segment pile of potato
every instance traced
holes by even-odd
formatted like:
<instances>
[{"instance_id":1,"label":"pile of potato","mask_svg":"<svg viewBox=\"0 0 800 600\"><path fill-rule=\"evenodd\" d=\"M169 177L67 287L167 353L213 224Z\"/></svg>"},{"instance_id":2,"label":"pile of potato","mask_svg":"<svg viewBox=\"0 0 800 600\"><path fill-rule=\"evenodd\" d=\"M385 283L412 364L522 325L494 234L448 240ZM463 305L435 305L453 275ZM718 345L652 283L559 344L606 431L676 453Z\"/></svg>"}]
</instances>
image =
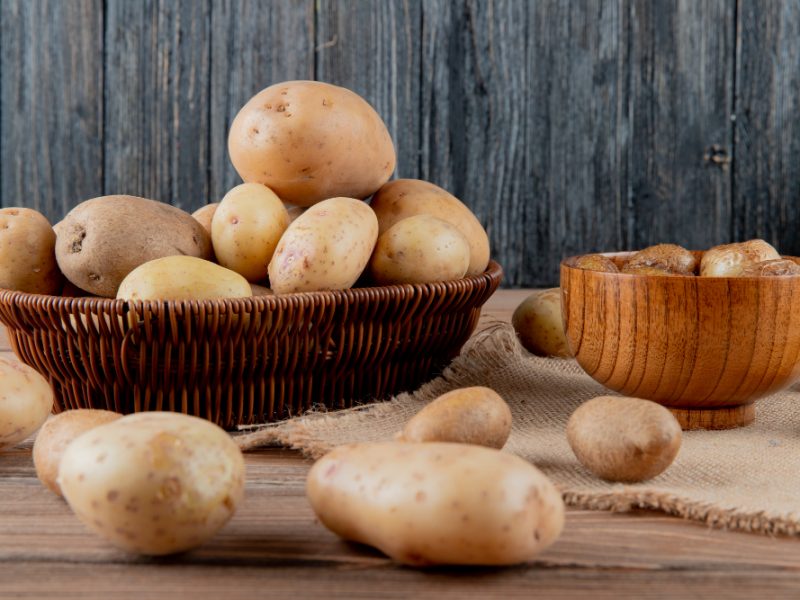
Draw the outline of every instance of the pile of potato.
<instances>
[{"instance_id":1,"label":"pile of potato","mask_svg":"<svg viewBox=\"0 0 800 600\"><path fill-rule=\"evenodd\" d=\"M445 281L483 273L489 262L489 242L486 232L471 211L453 195L428 182L406 179L390 181L397 161L392 140L380 116L363 98L344 88L314 81L293 81L274 85L258 93L242 108L231 125L228 144L231 161L245 183L230 190L220 202L203 207L192 215L157 201L122 195L98 197L79 204L53 227L35 210L14 208L0 210L0 287L28 292L141 299L201 299L249 296L272 291L277 294L347 289L358 283L381 285Z\"/></svg>"}]
</instances>

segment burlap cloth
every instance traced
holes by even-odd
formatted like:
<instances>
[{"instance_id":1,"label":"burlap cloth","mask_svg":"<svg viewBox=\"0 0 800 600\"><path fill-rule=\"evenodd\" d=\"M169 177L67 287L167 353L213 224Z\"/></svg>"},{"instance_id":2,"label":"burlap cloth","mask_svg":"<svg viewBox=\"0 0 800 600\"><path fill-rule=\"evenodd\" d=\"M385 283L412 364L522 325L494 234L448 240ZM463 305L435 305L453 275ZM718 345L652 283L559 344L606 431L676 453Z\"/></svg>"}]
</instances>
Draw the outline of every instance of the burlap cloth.
<instances>
[{"instance_id":1,"label":"burlap cloth","mask_svg":"<svg viewBox=\"0 0 800 600\"><path fill-rule=\"evenodd\" d=\"M388 440L426 403L445 392L459 387L482 385L495 389L510 405L513 416L512 434L504 450L523 456L545 472L561 489L567 504L581 508L623 511L638 507L658 510L725 528L748 531L797 535L800 531L800 392L789 390L758 401L754 425L727 431L684 431L682 446L674 464L663 474L647 482L630 485L608 483L593 476L578 463L567 442L564 431L569 416L582 401L610 392L589 378L573 360L538 358L522 350L510 325L495 322L474 337L442 375L414 392L400 395L387 402L326 414L311 414L239 436L239 445L245 450L264 445L281 445L298 449L309 457L318 457L336 445L353 442Z\"/></svg>"}]
</instances>

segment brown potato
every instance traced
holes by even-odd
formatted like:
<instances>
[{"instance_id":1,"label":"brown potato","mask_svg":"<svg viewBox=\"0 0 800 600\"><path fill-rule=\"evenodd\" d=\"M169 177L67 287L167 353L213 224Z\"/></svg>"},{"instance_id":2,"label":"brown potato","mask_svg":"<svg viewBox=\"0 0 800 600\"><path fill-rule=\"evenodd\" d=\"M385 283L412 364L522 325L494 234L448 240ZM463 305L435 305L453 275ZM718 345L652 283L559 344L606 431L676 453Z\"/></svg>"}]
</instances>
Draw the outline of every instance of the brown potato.
<instances>
[{"instance_id":1,"label":"brown potato","mask_svg":"<svg viewBox=\"0 0 800 600\"><path fill-rule=\"evenodd\" d=\"M652 478L663 472L675 460L681 444L681 427L668 409L651 401L635 398L611 396L600 396L585 402L570 417L566 430L568 442L579 461L597 476L610 481L635 482Z\"/></svg>"},{"instance_id":2,"label":"brown potato","mask_svg":"<svg viewBox=\"0 0 800 600\"><path fill-rule=\"evenodd\" d=\"M63 273L77 287L99 296L115 297L121 281L137 267L149 261L167 256L184 255L207 259L211 258L211 240L205 229L190 214L170 205L142 198L118 195L100 197L83 202L71 210L60 224L56 242L56 258Z\"/></svg>"},{"instance_id":3,"label":"brown potato","mask_svg":"<svg viewBox=\"0 0 800 600\"><path fill-rule=\"evenodd\" d=\"M445 190L431 183L419 180L407 179L399 179L386 183L373 197L370 204L378 219L380 235L402 220L420 214L428 214L445 221L456 227L468 241L470 248L470 263L466 274L470 276L479 275L484 272L488 264L490 255L490 246L487 234L483 227L470 209L454 196Z\"/></svg>"},{"instance_id":4,"label":"brown potato","mask_svg":"<svg viewBox=\"0 0 800 600\"><path fill-rule=\"evenodd\" d=\"M632 256L622 269L622 273L692 275L695 271L697 262L693 254L684 248L674 244L658 244L639 251ZM642 269L642 267L659 271L659 273Z\"/></svg>"},{"instance_id":5,"label":"brown potato","mask_svg":"<svg viewBox=\"0 0 800 600\"><path fill-rule=\"evenodd\" d=\"M111 422L121 417L120 413L105 410L93 409L78 409L63 412L53 417L44 424L36 436L33 448L33 460L37 476L44 485L58 496L62 495L57 482L58 470L61 458L67 446L75 439L87 431L100 425Z\"/></svg>"},{"instance_id":6,"label":"brown potato","mask_svg":"<svg viewBox=\"0 0 800 600\"><path fill-rule=\"evenodd\" d=\"M701 260L700 271L700 276L719 277L736 277L741 275L742 271L750 265L768 260L776 260L782 258L775 248L763 240L755 239L744 242L716 246L705 252Z\"/></svg>"},{"instance_id":7,"label":"brown potato","mask_svg":"<svg viewBox=\"0 0 800 600\"><path fill-rule=\"evenodd\" d=\"M658 276L681 276L682 274L673 272L661 266L647 266L643 265L633 266L625 265L620 273L637 275Z\"/></svg>"},{"instance_id":8,"label":"brown potato","mask_svg":"<svg viewBox=\"0 0 800 600\"><path fill-rule=\"evenodd\" d=\"M58 294L63 284L63 278L56 262L55 251L56 235L48 220L39 212L30 208L9 207L0 209L0 288L40 294Z\"/></svg>"},{"instance_id":9,"label":"brown potato","mask_svg":"<svg viewBox=\"0 0 800 600\"><path fill-rule=\"evenodd\" d=\"M385 124L377 113L362 97L347 89L316 81L289 81L268 87L252 97L239 112L232 123L228 140L229 154L234 167L244 181L265 184L287 202L301 206L309 206L332 197L368 198L389 179L395 168L396 158L394 146Z\"/></svg>"},{"instance_id":10,"label":"brown potato","mask_svg":"<svg viewBox=\"0 0 800 600\"><path fill-rule=\"evenodd\" d=\"M570 357L571 354L563 327L560 288L535 291L518 306L512 317L512 324L523 346L529 351L535 354L545 356Z\"/></svg>"},{"instance_id":11,"label":"brown potato","mask_svg":"<svg viewBox=\"0 0 800 600\"><path fill-rule=\"evenodd\" d=\"M800 274L800 265L789 259L773 259L751 264L744 268L741 273L740 277L756 277L775 276L796 275Z\"/></svg>"},{"instance_id":12,"label":"brown potato","mask_svg":"<svg viewBox=\"0 0 800 600\"><path fill-rule=\"evenodd\" d=\"M211 225L213 217L220 203L214 203L208 204L194 211L191 216L200 223L210 236L211 234Z\"/></svg>"},{"instance_id":13,"label":"brown potato","mask_svg":"<svg viewBox=\"0 0 800 600\"><path fill-rule=\"evenodd\" d=\"M396 441L415 442L450 442L479 445L499 449L504 446L511 432L512 415L508 404L492 389L478 386L453 390L438 397L420 410L395 437Z\"/></svg>"},{"instance_id":14,"label":"brown potato","mask_svg":"<svg viewBox=\"0 0 800 600\"><path fill-rule=\"evenodd\" d=\"M600 254L591 254L578 257L575 262L575 267L582 269L595 271L617 273L619 272L617 265L609 258Z\"/></svg>"}]
</instances>

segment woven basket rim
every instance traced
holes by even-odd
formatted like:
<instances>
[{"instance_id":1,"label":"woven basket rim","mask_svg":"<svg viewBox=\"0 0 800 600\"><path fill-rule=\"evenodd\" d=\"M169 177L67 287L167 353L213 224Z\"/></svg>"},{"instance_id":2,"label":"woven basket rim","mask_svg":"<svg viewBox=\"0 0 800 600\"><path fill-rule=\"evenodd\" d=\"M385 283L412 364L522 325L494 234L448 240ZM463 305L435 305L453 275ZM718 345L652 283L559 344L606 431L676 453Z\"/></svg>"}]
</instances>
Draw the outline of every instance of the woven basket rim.
<instances>
[{"instance_id":1,"label":"woven basket rim","mask_svg":"<svg viewBox=\"0 0 800 600\"><path fill-rule=\"evenodd\" d=\"M232 308L234 313L240 309L252 307L271 310L292 306L296 307L344 302L354 302L373 299L382 296L386 298L410 297L427 293L447 295L472 288L487 280L500 282L503 275L502 266L491 259L485 271L481 274L448 281L420 284L401 284L353 288L342 290L332 290L243 297L196 300L131 300L99 297L61 296L25 292L0 288L0 302L15 305L43 304L68 308L120 311L126 307L141 310L160 308L183 310L189 309L207 311L216 308Z\"/></svg>"}]
</instances>

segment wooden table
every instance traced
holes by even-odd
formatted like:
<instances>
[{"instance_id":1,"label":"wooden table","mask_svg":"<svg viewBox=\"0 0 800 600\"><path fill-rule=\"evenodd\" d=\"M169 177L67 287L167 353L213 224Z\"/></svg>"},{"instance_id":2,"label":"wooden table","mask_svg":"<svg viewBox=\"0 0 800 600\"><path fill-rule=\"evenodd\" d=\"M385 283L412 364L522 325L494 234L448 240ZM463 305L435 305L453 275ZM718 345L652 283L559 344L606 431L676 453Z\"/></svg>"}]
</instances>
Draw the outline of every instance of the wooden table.
<instances>
[{"instance_id":1,"label":"wooden table","mask_svg":"<svg viewBox=\"0 0 800 600\"><path fill-rule=\"evenodd\" d=\"M247 455L247 494L234 519L205 547L178 557L152 559L126 555L84 529L62 501L43 488L34 476L29 443L0 455L0 598L15 597L38 598L49 594L59 598L225 598L406 598L577 597L606 598L719 597L800 598L800 541L721 531L654 512L619 514L570 509L562 538L533 564L511 568L415 570L398 566L369 548L343 542L317 523L304 497L304 479L310 463L289 450L269 449ZM507 319L526 291L498 291L484 313Z\"/></svg>"}]
</instances>

